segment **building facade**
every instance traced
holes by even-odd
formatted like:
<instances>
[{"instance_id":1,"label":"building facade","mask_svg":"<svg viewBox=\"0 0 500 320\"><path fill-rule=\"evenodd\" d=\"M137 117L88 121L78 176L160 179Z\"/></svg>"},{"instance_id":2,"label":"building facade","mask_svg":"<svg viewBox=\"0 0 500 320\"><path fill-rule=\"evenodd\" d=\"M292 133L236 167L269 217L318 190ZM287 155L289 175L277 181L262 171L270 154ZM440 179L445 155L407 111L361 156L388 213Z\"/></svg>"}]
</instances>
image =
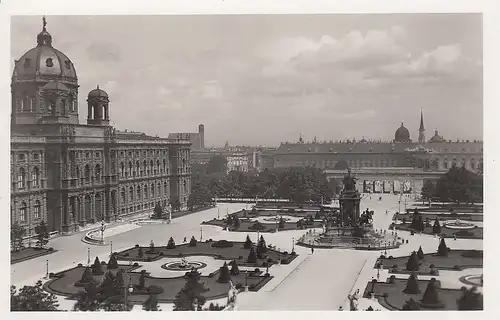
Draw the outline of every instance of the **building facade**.
<instances>
[{"instance_id":1,"label":"building facade","mask_svg":"<svg viewBox=\"0 0 500 320\"><path fill-rule=\"evenodd\" d=\"M34 235L35 227L43 220L47 222L50 231L58 231L64 233L77 232L81 226L103 220L109 221L125 216L152 211L157 202L165 206L170 203L185 207L191 188L190 141L185 139L166 139L149 136L143 133L120 131L109 125L111 108L109 95L99 87L89 92L87 101L88 115L86 124L79 124L78 83L75 67L69 58L52 46L52 36L47 32L44 18L42 31L37 35L37 45L16 60L11 83L12 100L11 133L11 222L17 222L23 226L29 235Z\"/></svg>"}]
</instances>

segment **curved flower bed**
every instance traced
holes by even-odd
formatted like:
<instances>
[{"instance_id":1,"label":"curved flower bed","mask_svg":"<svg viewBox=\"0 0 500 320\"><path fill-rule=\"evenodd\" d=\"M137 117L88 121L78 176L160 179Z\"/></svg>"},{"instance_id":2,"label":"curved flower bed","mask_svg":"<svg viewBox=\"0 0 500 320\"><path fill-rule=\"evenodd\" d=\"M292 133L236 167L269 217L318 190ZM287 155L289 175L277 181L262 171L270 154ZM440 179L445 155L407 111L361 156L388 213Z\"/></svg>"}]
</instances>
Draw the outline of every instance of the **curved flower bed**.
<instances>
[{"instance_id":1,"label":"curved flower bed","mask_svg":"<svg viewBox=\"0 0 500 320\"><path fill-rule=\"evenodd\" d=\"M102 241L101 236L101 230L99 229L96 229L88 231L82 239L82 242L93 245L105 245L104 241Z\"/></svg>"}]
</instances>

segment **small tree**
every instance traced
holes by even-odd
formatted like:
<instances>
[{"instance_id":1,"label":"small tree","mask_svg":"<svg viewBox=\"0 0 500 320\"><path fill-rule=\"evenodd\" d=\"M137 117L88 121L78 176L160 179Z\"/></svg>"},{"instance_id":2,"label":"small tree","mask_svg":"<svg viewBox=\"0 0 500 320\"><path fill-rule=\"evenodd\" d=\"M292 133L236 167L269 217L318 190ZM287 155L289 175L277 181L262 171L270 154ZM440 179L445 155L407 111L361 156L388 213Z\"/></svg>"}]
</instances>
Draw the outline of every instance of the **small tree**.
<instances>
[{"instance_id":1,"label":"small tree","mask_svg":"<svg viewBox=\"0 0 500 320\"><path fill-rule=\"evenodd\" d=\"M11 311L58 311L59 304L57 302L57 298L54 294L50 294L44 291L42 287L42 282L38 281L34 286L25 286L20 289L18 294L15 286L10 286L11 306Z\"/></svg>"},{"instance_id":2,"label":"small tree","mask_svg":"<svg viewBox=\"0 0 500 320\"><path fill-rule=\"evenodd\" d=\"M139 247L138 252L138 258L143 258L144 254L142 247Z\"/></svg>"},{"instance_id":3,"label":"small tree","mask_svg":"<svg viewBox=\"0 0 500 320\"><path fill-rule=\"evenodd\" d=\"M115 254L112 254L108 262L107 267L108 270L113 269L117 269L118 267L118 263Z\"/></svg>"},{"instance_id":4,"label":"small tree","mask_svg":"<svg viewBox=\"0 0 500 320\"><path fill-rule=\"evenodd\" d=\"M433 229L433 234L440 234L441 232L441 227L439 221L440 220L436 217L434 222Z\"/></svg>"},{"instance_id":5,"label":"small tree","mask_svg":"<svg viewBox=\"0 0 500 320\"><path fill-rule=\"evenodd\" d=\"M419 248L417 252L417 256L419 260L423 260L425 256L421 247L420 245Z\"/></svg>"},{"instance_id":6,"label":"small tree","mask_svg":"<svg viewBox=\"0 0 500 320\"><path fill-rule=\"evenodd\" d=\"M262 235L261 235L260 239L257 245L257 255L260 257L264 257L267 252L267 246L265 241Z\"/></svg>"},{"instance_id":7,"label":"small tree","mask_svg":"<svg viewBox=\"0 0 500 320\"><path fill-rule=\"evenodd\" d=\"M80 282L85 283L89 283L93 281L95 281L94 280L91 269L92 268L86 267L82 275Z\"/></svg>"},{"instance_id":8,"label":"small tree","mask_svg":"<svg viewBox=\"0 0 500 320\"><path fill-rule=\"evenodd\" d=\"M249 236L250 235L247 235L244 245L244 247L242 248L246 249L250 249L253 245L253 244Z\"/></svg>"},{"instance_id":9,"label":"small tree","mask_svg":"<svg viewBox=\"0 0 500 320\"><path fill-rule=\"evenodd\" d=\"M206 302L206 298L201 294L208 290L199 282L200 278L200 273L195 270L192 270L185 275L186 282L184 287L179 292L176 296L174 300L174 311L192 311L196 309L198 310L202 310L202 305Z\"/></svg>"},{"instance_id":10,"label":"small tree","mask_svg":"<svg viewBox=\"0 0 500 320\"><path fill-rule=\"evenodd\" d=\"M439 243L437 254L439 256L448 256L448 248L445 242L444 238L445 237L441 238L440 245Z\"/></svg>"},{"instance_id":11,"label":"small tree","mask_svg":"<svg viewBox=\"0 0 500 320\"><path fill-rule=\"evenodd\" d=\"M248 263L256 263L257 261L257 255L254 249L254 247L251 247L250 250L247 260Z\"/></svg>"},{"instance_id":12,"label":"small tree","mask_svg":"<svg viewBox=\"0 0 500 320\"><path fill-rule=\"evenodd\" d=\"M418 294L420 293L420 289L418 284L418 280L416 272L413 271L407 281L407 283L406 287L403 291L404 293L411 294Z\"/></svg>"},{"instance_id":13,"label":"small tree","mask_svg":"<svg viewBox=\"0 0 500 320\"><path fill-rule=\"evenodd\" d=\"M105 272L102 270L102 266L100 261L98 257L96 257L94 262L92 266L92 273L95 274L102 274Z\"/></svg>"},{"instance_id":14,"label":"small tree","mask_svg":"<svg viewBox=\"0 0 500 320\"><path fill-rule=\"evenodd\" d=\"M233 260L231 264L231 267L230 274L234 276L239 275L240 272L236 262L236 260Z\"/></svg>"},{"instance_id":15,"label":"small tree","mask_svg":"<svg viewBox=\"0 0 500 320\"><path fill-rule=\"evenodd\" d=\"M419 269L419 260L415 251L413 251L409 258L407 263L406 265L406 269L409 271L418 271Z\"/></svg>"},{"instance_id":16,"label":"small tree","mask_svg":"<svg viewBox=\"0 0 500 320\"><path fill-rule=\"evenodd\" d=\"M483 310L483 295L479 292L477 292L477 287L473 287L469 289L465 287L461 287L462 295L457 301L458 310Z\"/></svg>"},{"instance_id":17,"label":"small tree","mask_svg":"<svg viewBox=\"0 0 500 320\"><path fill-rule=\"evenodd\" d=\"M139 290L143 290L145 287L145 274L143 271L140 275L139 279L138 288Z\"/></svg>"},{"instance_id":18,"label":"small tree","mask_svg":"<svg viewBox=\"0 0 500 320\"><path fill-rule=\"evenodd\" d=\"M282 218L280 218L278 225L278 229L285 229L285 220Z\"/></svg>"},{"instance_id":19,"label":"small tree","mask_svg":"<svg viewBox=\"0 0 500 320\"><path fill-rule=\"evenodd\" d=\"M144 302L143 307L142 309L145 311L161 311L159 308L159 304L156 295L149 295L148 299Z\"/></svg>"},{"instance_id":20,"label":"small tree","mask_svg":"<svg viewBox=\"0 0 500 320\"><path fill-rule=\"evenodd\" d=\"M189 245L191 247L196 247L197 245L197 241L194 237L193 235L190 240Z\"/></svg>"},{"instance_id":21,"label":"small tree","mask_svg":"<svg viewBox=\"0 0 500 320\"><path fill-rule=\"evenodd\" d=\"M224 283L229 283L229 282L231 279L229 269L226 262L225 261L223 265L219 270L219 277L217 281L217 282Z\"/></svg>"},{"instance_id":22,"label":"small tree","mask_svg":"<svg viewBox=\"0 0 500 320\"><path fill-rule=\"evenodd\" d=\"M418 302L414 300L412 299L414 298L410 298L410 299L406 301L402 308L403 311L411 311L420 310L420 306Z\"/></svg>"},{"instance_id":23,"label":"small tree","mask_svg":"<svg viewBox=\"0 0 500 320\"><path fill-rule=\"evenodd\" d=\"M98 290L96 282L92 281L85 286L85 291L79 292L77 295L77 301L72 309L75 311L99 311L101 307L100 308L100 303L98 300L98 296L99 290Z\"/></svg>"},{"instance_id":24,"label":"small tree","mask_svg":"<svg viewBox=\"0 0 500 320\"><path fill-rule=\"evenodd\" d=\"M237 214L235 213L233 217L233 226L235 230L238 230L240 228L241 224L241 222Z\"/></svg>"},{"instance_id":25,"label":"small tree","mask_svg":"<svg viewBox=\"0 0 500 320\"><path fill-rule=\"evenodd\" d=\"M174 249L176 246L175 242L173 238L174 237L170 237L170 238L167 245L167 249Z\"/></svg>"},{"instance_id":26,"label":"small tree","mask_svg":"<svg viewBox=\"0 0 500 320\"><path fill-rule=\"evenodd\" d=\"M421 300L421 304L425 307L434 308L440 308L444 306L439 298L437 290L437 282L435 278L432 278L429 282L423 296Z\"/></svg>"},{"instance_id":27,"label":"small tree","mask_svg":"<svg viewBox=\"0 0 500 320\"><path fill-rule=\"evenodd\" d=\"M421 190L421 193L422 199L427 201L430 202L432 198L435 194L436 190L436 188L434 184L431 180L426 180Z\"/></svg>"},{"instance_id":28,"label":"small tree","mask_svg":"<svg viewBox=\"0 0 500 320\"><path fill-rule=\"evenodd\" d=\"M43 220L42 220L38 226L36 227L37 237L37 245L40 249L44 247L49 241L49 234L47 226Z\"/></svg>"},{"instance_id":29,"label":"small tree","mask_svg":"<svg viewBox=\"0 0 500 320\"><path fill-rule=\"evenodd\" d=\"M16 221L11 226L11 250L13 251L17 251L22 249L23 245L23 236L24 236L26 232L24 228Z\"/></svg>"},{"instance_id":30,"label":"small tree","mask_svg":"<svg viewBox=\"0 0 500 320\"><path fill-rule=\"evenodd\" d=\"M153 215L152 218L155 219L161 219L163 214L163 210L161 206L160 202L157 202L155 206L153 211Z\"/></svg>"},{"instance_id":31,"label":"small tree","mask_svg":"<svg viewBox=\"0 0 500 320\"><path fill-rule=\"evenodd\" d=\"M150 244L149 248L150 246L150 248L149 252L152 253L156 252L155 251L155 245L153 240L151 240Z\"/></svg>"}]
</instances>

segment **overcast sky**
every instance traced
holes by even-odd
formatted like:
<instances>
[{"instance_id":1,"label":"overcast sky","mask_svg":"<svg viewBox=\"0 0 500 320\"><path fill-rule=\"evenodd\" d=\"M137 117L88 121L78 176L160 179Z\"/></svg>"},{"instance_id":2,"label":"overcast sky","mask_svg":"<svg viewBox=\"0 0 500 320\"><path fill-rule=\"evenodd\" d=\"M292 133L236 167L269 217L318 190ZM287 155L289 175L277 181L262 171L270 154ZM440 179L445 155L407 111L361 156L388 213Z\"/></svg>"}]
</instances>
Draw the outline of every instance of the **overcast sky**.
<instances>
[{"instance_id":1,"label":"overcast sky","mask_svg":"<svg viewBox=\"0 0 500 320\"><path fill-rule=\"evenodd\" d=\"M301 132L306 140L333 140L350 138L393 139L395 131L403 121L413 139L417 139L420 111L423 107L427 138L431 137L436 127L446 139L482 139L482 23L480 14L419 14L326 15L138 16L47 16L47 30L53 35L53 46L66 54L75 65L79 79L80 122L85 123L87 115L86 94L98 84L111 95L110 118L118 129L132 129L166 137L169 132L196 132L198 124L204 123L206 145L264 144L277 146L280 142L297 140ZM13 17L12 24L12 59L17 59L26 51L36 45L36 35L41 31L41 17Z\"/></svg>"}]
</instances>

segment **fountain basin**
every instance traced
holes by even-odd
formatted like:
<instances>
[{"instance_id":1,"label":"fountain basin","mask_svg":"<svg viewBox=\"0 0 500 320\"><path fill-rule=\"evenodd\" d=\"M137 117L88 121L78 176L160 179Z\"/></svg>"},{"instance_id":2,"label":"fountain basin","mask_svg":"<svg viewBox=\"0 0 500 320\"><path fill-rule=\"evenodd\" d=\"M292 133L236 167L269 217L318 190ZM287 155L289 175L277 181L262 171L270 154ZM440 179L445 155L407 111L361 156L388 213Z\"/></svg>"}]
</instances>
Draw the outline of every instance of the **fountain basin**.
<instances>
[{"instance_id":1,"label":"fountain basin","mask_svg":"<svg viewBox=\"0 0 500 320\"><path fill-rule=\"evenodd\" d=\"M185 271L183 272L189 271L194 268L196 269L200 269L206 267L207 265L206 263L195 261L187 261L184 265L182 261L175 261L173 262L166 263L161 266L162 270L163 269L171 271Z\"/></svg>"},{"instance_id":2,"label":"fountain basin","mask_svg":"<svg viewBox=\"0 0 500 320\"><path fill-rule=\"evenodd\" d=\"M463 230L467 230L474 229L476 226L474 224L467 222L466 222L459 220L450 220L452 221L448 221L444 222L444 227L448 228L449 229Z\"/></svg>"}]
</instances>

